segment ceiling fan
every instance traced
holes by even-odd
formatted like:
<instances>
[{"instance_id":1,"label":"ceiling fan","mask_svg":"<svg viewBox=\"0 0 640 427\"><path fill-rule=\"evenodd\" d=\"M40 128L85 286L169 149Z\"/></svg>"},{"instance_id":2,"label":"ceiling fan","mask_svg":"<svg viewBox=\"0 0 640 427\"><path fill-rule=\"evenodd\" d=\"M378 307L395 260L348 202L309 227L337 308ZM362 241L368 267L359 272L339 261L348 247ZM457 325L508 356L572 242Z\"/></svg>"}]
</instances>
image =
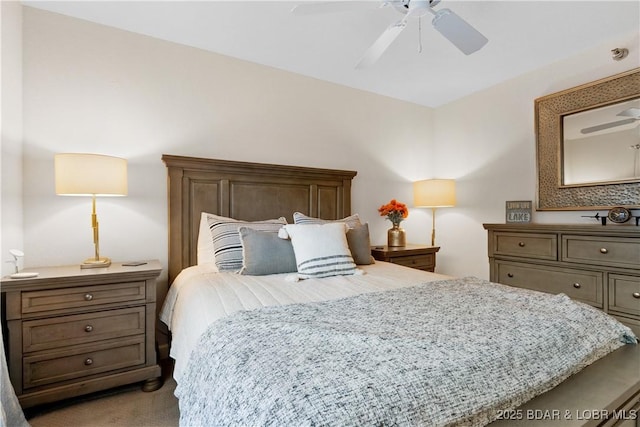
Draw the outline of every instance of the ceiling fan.
<instances>
[{"instance_id":1,"label":"ceiling fan","mask_svg":"<svg viewBox=\"0 0 640 427\"><path fill-rule=\"evenodd\" d=\"M410 18L420 18L429 13L434 15L432 22L433 27L465 54L469 55L481 49L489 40L459 16L449 9L434 10L433 7L440 3L440 0L388 0L382 2L381 7L393 6L396 10L405 15L402 19L390 25L367 50L356 66L356 68L365 68L375 63L405 28ZM354 10L354 6L361 2L337 1L315 3L302 3L292 9L292 13L299 16L326 13L333 13Z\"/></svg>"},{"instance_id":2,"label":"ceiling fan","mask_svg":"<svg viewBox=\"0 0 640 427\"><path fill-rule=\"evenodd\" d=\"M637 121L640 121L640 108L633 107L625 110L617 114L616 116L625 117L629 117L629 118L612 122L602 124L594 126L581 129L581 134L587 134L611 128L624 125L631 124Z\"/></svg>"}]
</instances>

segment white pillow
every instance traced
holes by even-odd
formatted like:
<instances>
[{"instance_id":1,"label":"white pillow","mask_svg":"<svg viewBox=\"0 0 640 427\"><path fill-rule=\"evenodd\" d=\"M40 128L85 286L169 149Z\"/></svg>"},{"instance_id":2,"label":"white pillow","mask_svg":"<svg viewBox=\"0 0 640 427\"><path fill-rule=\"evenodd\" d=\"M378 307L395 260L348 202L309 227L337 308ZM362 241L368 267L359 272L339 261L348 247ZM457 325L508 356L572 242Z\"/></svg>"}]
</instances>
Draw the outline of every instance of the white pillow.
<instances>
[{"instance_id":1,"label":"white pillow","mask_svg":"<svg viewBox=\"0 0 640 427\"><path fill-rule=\"evenodd\" d=\"M292 242L296 260L298 273L294 276L299 279L310 278L319 278L340 275L348 275L359 274L348 246L346 237L347 225L341 222L322 224L292 224L283 226Z\"/></svg>"},{"instance_id":2,"label":"white pillow","mask_svg":"<svg viewBox=\"0 0 640 427\"><path fill-rule=\"evenodd\" d=\"M208 222L208 213L202 212L201 214L197 244L197 265L210 264L210 263L215 265L215 253L211 234Z\"/></svg>"}]
</instances>

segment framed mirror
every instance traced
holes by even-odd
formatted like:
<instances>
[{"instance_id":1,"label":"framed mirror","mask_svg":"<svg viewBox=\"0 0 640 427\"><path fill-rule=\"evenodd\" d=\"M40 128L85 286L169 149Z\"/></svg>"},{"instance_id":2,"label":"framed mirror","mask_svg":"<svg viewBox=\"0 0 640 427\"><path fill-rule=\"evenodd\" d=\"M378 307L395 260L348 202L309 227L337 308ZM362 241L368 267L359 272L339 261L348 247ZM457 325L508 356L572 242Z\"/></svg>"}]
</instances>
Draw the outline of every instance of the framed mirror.
<instances>
[{"instance_id":1,"label":"framed mirror","mask_svg":"<svg viewBox=\"0 0 640 427\"><path fill-rule=\"evenodd\" d=\"M640 207L640 67L624 73L539 98L535 100L535 121L537 152L538 193L537 210L567 210L608 209L615 206L634 208Z\"/></svg>"}]
</instances>

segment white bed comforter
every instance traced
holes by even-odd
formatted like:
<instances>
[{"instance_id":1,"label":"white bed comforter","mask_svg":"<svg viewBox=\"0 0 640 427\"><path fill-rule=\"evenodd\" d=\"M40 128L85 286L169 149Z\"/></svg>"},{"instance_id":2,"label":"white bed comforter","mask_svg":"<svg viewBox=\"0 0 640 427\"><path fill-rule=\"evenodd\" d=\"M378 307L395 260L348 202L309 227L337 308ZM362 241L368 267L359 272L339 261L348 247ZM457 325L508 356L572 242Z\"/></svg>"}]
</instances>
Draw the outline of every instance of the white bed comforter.
<instances>
[{"instance_id":1,"label":"white bed comforter","mask_svg":"<svg viewBox=\"0 0 640 427\"><path fill-rule=\"evenodd\" d=\"M239 311L277 305L331 300L365 293L402 288L436 280L448 279L450 277L395 265L383 262L358 267L364 270L365 275L340 276L291 282L285 280L287 274L263 276L247 276L230 273L216 273L212 265L203 265L190 267L182 271L171 285L160 314L160 318L169 328L172 333L172 339L170 355L175 361L173 377L179 382L190 356L200 337L214 321Z\"/></svg>"}]
</instances>

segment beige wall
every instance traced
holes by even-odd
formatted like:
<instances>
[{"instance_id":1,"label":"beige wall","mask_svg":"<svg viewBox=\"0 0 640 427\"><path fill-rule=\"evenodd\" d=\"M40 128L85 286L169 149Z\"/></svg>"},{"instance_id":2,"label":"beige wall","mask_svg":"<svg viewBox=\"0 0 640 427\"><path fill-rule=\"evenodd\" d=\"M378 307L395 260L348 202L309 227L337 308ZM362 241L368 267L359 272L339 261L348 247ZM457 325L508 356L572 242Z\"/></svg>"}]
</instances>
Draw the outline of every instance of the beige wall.
<instances>
[{"instance_id":1,"label":"beige wall","mask_svg":"<svg viewBox=\"0 0 640 427\"><path fill-rule=\"evenodd\" d=\"M1 64L0 69L1 101L0 121L1 135L0 139L1 153L0 168L1 172L0 227L0 259L2 263L1 274L5 275L13 272L13 266L5 261L13 258L8 254L8 250L12 248L22 249L23 245L22 160L22 7L18 1L0 1L0 27L1 37L0 58ZM18 266L22 267L22 259Z\"/></svg>"}]
</instances>

